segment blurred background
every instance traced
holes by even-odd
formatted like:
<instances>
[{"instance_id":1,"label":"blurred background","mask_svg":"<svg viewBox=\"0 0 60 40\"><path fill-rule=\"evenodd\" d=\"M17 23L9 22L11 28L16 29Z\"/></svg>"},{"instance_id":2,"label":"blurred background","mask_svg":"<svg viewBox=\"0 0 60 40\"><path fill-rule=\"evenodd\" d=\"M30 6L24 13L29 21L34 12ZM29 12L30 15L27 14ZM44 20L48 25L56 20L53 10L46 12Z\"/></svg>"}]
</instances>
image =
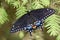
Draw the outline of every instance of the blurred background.
<instances>
[{"instance_id":1,"label":"blurred background","mask_svg":"<svg viewBox=\"0 0 60 40\"><path fill-rule=\"evenodd\" d=\"M60 40L60 0L0 0L0 40ZM35 30L32 34L33 36L30 36L30 34L24 31L21 31L16 33L10 33L10 30L14 22L19 18L28 12L25 11L34 10L34 9L40 9L40 8L44 8L47 7L48 8L49 7L49 8L53 8L56 11L55 14L52 15L53 15L47 18L44 23L44 25L43 26L44 28L43 28L43 31L40 30L39 29ZM50 26L49 26L50 25ZM48 27L49 26L49 27Z\"/></svg>"}]
</instances>

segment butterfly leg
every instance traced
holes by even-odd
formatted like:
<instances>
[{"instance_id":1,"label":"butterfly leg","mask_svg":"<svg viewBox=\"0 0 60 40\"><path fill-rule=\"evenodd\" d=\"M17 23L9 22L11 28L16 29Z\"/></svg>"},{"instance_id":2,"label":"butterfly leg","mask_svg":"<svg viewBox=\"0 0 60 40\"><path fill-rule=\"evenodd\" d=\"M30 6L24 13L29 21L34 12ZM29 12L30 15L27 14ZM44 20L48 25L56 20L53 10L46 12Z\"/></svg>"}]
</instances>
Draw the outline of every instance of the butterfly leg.
<instances>
[{"instance_id":1,"label":"butterfly leg","mask_svg":"<svg viewBox=\"0 0 60 40\"><path fill-rule=\"evenodd\" d=\"M43 32L43 26L44 20L41 20L41 25L40 23L41 26L40 27Z\"/></svg>"},{"instance_id":2,"label":"butterfly leg","mask_svg":"<svg viewBox=\"0 0 60 40\"><path fill-rule=\"evenodd\" d=\"M41 21L39 25L37 27L43 31L43 22Z\"/></svg>"},{"instance_id":3,"label":"butterfly leg","mask_svg":"<svg viewBox=\"0 0 60 40\"><path fill-rule=\"evenodd\" d=\"M41 25L41 29L43 32L43 27Z\"/></svg>"},{"instance_id":4,"label":"butterfly leg","mask_svg":"<svg viewBox=\"0 0 60 40\"><path fill-rule=\"evenodd\" d=\"M30 32L30 36L32 36L32 32Z\"/></svg>"},{"instance_id":5,"label":"butterfly leg","mask_svg":"<svg viewBox=\"0 0 60 40\"><path fill-rule=\"evenodd\" d=\"M29 29L30 36L32 36L33 29L31 29L30 31Z\"/></svg>"}]
</instances>

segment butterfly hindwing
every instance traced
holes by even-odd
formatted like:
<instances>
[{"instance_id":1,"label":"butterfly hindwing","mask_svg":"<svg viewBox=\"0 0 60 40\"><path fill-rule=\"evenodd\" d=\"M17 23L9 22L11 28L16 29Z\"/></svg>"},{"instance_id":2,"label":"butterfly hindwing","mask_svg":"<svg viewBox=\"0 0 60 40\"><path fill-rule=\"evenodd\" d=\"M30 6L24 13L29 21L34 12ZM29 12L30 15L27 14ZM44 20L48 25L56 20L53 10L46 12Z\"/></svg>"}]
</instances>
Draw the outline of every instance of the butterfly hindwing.
<instances>
[{"instance_id":1,"label":"butterfly hindwing","mask_svg":"<svg viewBox=\"0 0 60 40\"><path fill-rule=\"evenodd\" d=\"M11 32L16 32L21 30L27 25L27 21L26 21L28 17L28 15L26 13L25 15L18 19L13 25L11 29Z\"/></svg>"},{"instance_id":2,"label":"butterfly hindwing","mask_svg":"<svg viewBox=\"0 0 60 40\"><path fill-rule=\"evenodd\" d=\"M28 25L33 24L34 24L34 22L38 20L38 19L33 16L33 15L26 14L24 15L16 21L13 25L11 29L11 32L16 32L21 30L25 30L25 28L28 28ZM31 30L33 30L32 28Z\"/></svg>"}]
</instances>

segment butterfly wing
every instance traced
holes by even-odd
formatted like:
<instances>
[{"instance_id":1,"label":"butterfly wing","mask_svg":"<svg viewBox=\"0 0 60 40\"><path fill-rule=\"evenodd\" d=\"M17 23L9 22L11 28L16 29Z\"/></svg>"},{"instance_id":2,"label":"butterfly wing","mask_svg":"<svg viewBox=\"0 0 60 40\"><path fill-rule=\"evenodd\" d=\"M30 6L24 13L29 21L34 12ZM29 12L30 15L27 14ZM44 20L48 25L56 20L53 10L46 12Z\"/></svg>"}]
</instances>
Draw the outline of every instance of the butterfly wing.
<instances>
[{"instance_id":1,"label":"butterfly wing","mask_svg":"<svg viewBox=\"0 0 60 40\"><path fill-rule=\"evenodd\" d=\"M38 19L33 16L28 14L26 14L24 15L15 22L12 27L11 30L12 33L15 32L22 30L26 30L24 29L28 27L27 25L32 24ZM32 30L32 29L31 28L31 30Z\"/></svg>"},{"instance_id":2,"label":"butterfly wing","mask_svg":"<svg viewBox=\"0 0 60 40\"><path fill-rule=\"evenodd\" d=\"M30 12L29 13L29 14L34 16L35 17L40 20L45 19L51 15L54 14L55 10L50 8L40 8L42 9L33 10Z\"/></svg>"},{"instance_id":3,"label":"butterfly wing","mask_svg":"<svg viewBox=\"0 0 60 40\"><path fill-rule=\"evenodd\" d=\"M16 21L13 25L11 29L11 32L16 32L22 30L23 30L23 28L27 25L27 21L26 20L30 17L26 14L24 15Z\"/></svg>"},{"instance_id":4,"label":"butterfly wing","mask_svg":"<svg viewBox=\"0 0 60 40\"><path fill-rule=\"evenodd\" d=\"M20 18L14 23L12 29L11 27L11 32L16 32L21 30L25 30L23 29L28 28L30 30L28 27L32 28L30 26L26 26L30 24L34 24L34 22L38 20L42 22L41 23L40 25L44 23L42 23L45 18L46 20L46 18L54 13L54 10L49 8L43 8L41 9L33 10L24 15ZM42 21L42 19L43 19L43 20ZM38 24L38 23L37 22L37 24ZM30 31L30 33L31 33L31 32Z\"/></svg>"}]
</instances>

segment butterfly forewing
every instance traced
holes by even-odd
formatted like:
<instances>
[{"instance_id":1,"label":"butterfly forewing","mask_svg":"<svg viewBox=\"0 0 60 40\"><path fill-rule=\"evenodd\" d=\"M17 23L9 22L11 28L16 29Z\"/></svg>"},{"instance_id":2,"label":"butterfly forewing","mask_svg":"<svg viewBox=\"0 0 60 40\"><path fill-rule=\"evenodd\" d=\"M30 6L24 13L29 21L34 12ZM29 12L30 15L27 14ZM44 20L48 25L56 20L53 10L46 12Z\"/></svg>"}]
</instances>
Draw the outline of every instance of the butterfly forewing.
<instances>
[{"instance_id":1,"label":"butterfly forewing","mask_svg":"<svg viewBox=\"0 0 60 40\"><path fill-rule=\"evenodd\" d=\"M53 13L56 11L50 8L42 8L40 9L34 10L30 12L29 13L35 17L40 20L43 19L44 19L45 16L45 19L49 16L53 14Z\"/></svg>"}]
</instances>

